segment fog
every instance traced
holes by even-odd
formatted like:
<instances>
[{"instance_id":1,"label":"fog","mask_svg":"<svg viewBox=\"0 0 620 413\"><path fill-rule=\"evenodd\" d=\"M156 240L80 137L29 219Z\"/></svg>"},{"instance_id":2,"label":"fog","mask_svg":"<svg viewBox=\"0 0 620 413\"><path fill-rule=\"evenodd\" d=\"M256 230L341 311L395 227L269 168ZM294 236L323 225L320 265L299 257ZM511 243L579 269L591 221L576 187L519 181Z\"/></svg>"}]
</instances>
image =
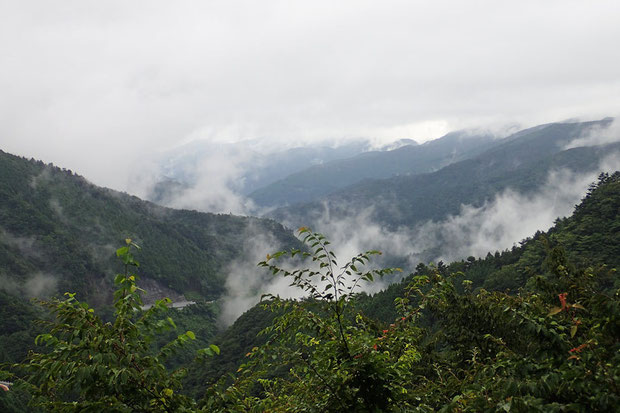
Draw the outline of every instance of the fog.
<instances>
[{"instance_id":1,"label":"fog","mask_svg":"<svg viewBox=\"0 0 620 413\"><path fill-rule=\"evenodd\" d=\"M96 184L146 197L163 176L160 161L189 143L208 142L210 149L188 169L194 179L166 203L172 207L238 214L263 214L243 196L244 180L257 152L267 156L298 145L336 145L363 140L375 147L401 139L424 142L462 128L480 128L504 137L516 129L570 118L589 120L620 113L620 54L615 52L620 34L618 1L444 1L426 2L358 0L299 2L233 0L229 1L122 1L64 0L48 2L0 2L0 91L0 149L74 170ZM548 228L557 216L568 215L597 173L578 175L555 170L538 194L523 195L507 189L480 207L463 205L458 215L393 232L372 221L372 207L338 222L326 215L319 218L314 229L328 234L341 260L368 248L408 257L411 264L441 244L443 252L431 259L452 259L508 247L539 229ZM258 274L254 264L278 245L256 233L244 248L245 256L230 266L227 303L222 316L226 324L258 298L264 289L287 293L282 283ZM616 141L619 132L616 128L581 136L566 148ZM34 285L53 286L48 275L34 274L23 285L34 293ZM64 217L60 203L52 199L49 205L59 217ZM607 167L617 168L617 158L609 157ZM234 152L225 145L238 143Z\"/></svg>"},{"instance_id":2,"label":"fog","mask_svg":"<svg viewBox=\"0 0 620 413\"><path fill-rule=\"evenodd\" d=\"M620 32L617 22L620 6L617 1L458 1L412 2L401 0L383 2L364 0L297 2L235 0L199 2L59 0L54 2L28 1L0 2L0 49L4 58L0 70L0 149L13 153L44 160L79 172L94 183L136 194L135 178L144 179L153 155L195 140L223 143L257 140L265 147L364 138L387 142L406 137L421 142L438 137L451 130L516 122L523 127L575 117L594 119L620 112L620 55L614 52ZM229 199L207 200L204 207L228 207Z\"/></svg>"}]
</instances>

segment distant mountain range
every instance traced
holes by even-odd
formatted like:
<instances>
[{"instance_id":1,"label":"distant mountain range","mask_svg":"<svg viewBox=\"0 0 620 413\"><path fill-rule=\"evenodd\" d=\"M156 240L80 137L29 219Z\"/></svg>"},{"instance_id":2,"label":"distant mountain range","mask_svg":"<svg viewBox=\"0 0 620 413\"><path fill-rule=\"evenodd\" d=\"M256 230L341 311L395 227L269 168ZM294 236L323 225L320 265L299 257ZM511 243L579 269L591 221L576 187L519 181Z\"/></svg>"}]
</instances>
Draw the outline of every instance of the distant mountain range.
<instances>
[{"instance_id":1,"label":"distant mountain range","mask_svg":"<svg viewBox=\"0 0 620 413\"><path fill-rule=\"evenodd\" d=\"M215 144L205 141L196 141L167 152L161 155L157 162L160 167L159 176L147 197L151 201L165 205L172 203L174 197L182 196L183 191L193 188L199 184L205 173L205 166L217 159L226 159L228 168L216 171L221 174L229 174L231 189L242 195L246 195L298 171L338 159L348 158L369 150L371 144L366 140L356 140L333 147L324 145L297 147L279 150L275 148L264 148L254 141L225 144ZM416 143L408 140L394 143L397 147Z\"/></svg>"},{"instance_id":2,"label":"distant mountain range","mask_svg":"<svg viewBox=\"0 0 620 413\"><path fill-rule=\"evenodd\" d=\"M409 144L389 150L365 152L349 158L334 160L302 170L252 192L249 196L258 206L268 207L288 205L314 200L339 191L346 187L367 179L377 179L431 172L458 161L475 155L495 144L495 140L491 134L481 134L473 135L468 132L461 131L451 133L439 139L420 145Z\"/></svg>"},{"instance_id":3,"label":"distant mountain range","mask_svg":"<svg viewBox=\"0 0 620 413\"><path fill-rule=\"evenodd\" d=\"M620 136L614 143L566 148L570 143L591 133L602 133L612 122L611 117L599 121L546 124L521 131L502 139L495 140L487 136L466 137L451 135L420 146L371 155L363 155L341 162L345 167L354 163L356 168L371 171L381 170L382 166L388 164L387 158L394 159L392 165L398 165L397 156L402 155L402 171L412 158L404 154L422 156L420 151L438 148L435 158L424 157L427 163L421 162L427 169L435 169L426 173L402 173L383 179L367 179L308 202L301 202L272 211L268 216L292 226L310 225L327 212L335 220L356 214L371 206L373 221L391 228L411 227L428 220L439 220L458 213L462 204L479 206L507 188L524 193L535 191L546 181L550 171L564 169L576 172L596 171L601 160L607 156L620 150ZM318 174L317 183L328 181L330 176L337 182L337 162L331 162L332 173ZM299 173L289 177L289 182L300 176L305 176L310 183L312 175ZM295 193L295 188L287 188L288 193ZM305 186L298 186L299 191L306 191ZM309 193L316 194L311 187Z\"/></svg>"}]
</instances>

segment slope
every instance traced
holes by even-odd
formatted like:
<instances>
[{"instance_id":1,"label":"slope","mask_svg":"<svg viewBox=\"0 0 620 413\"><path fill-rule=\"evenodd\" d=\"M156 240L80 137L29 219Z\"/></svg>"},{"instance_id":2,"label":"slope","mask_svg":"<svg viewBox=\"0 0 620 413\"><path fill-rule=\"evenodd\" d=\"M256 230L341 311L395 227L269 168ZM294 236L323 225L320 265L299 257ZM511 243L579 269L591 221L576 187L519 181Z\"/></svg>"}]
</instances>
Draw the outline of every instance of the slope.
<instances>
[{"instance_id":1,"label":"slope","mask_svg":"<svg viewBox=\"0 0 620 413\"><path fill-rule=\"evenodd\" d=\"M460 279L471 280L473 290L485 289L515 292L524 287L539 274L549 278L554 269L549 267L551 261L560 259L580 267L607 265L607 279L600 282L611 292L620 288L620 279L612 269L620 268L620 200L620 171L610 175L602 174L597 183L593 184L587 194L571 216L560 220L547 233L539 232L507 251L490 253L483 259L470 258L446 264L440 262L435 269L445 276L452 273L462 272ZM254 347L268 340L264 335L256 337L254 333L270 325L274 316L257 305L241 317L227 330L217 335L214 340L222 349L222 356L209 361L206 369L192 370L188 382L189 387L197 394L204 390L204 386L227 373L233 373L238 365L248 360L243 356ZM401 282L393 284L384 290L371 296L363 293L356 298L357 306L369 320L378 320L377 331L385 328L399 316L394 299L404 296L408 284L417 276L422 276L433 272L433 268L420 263L412 273ZM563 253L567 254L565 258L552 256ZM240 334L240 332L254 332L251 334Z\"/></svg>"},{"instance_id":2,"label":"slope","mask_svg":"<svg viewBox=\"0 0 620 413\"><path fill-rule=\"evenodd\" d=\"M619 144L591 147L581 147L563 150L568 143L596 127L603 127L610 124L610 118L599 121L578 123L560 123L544 125L523 131L504 139L501 143L472 158L451 164L433 173L394 177L381 180L367 180L330 195L321 200L275 210L269 216L292 225L311 225L328 212L333 220L356 214L367 208L373 208L371 217L374 221L391 228L402 226L413 227L417 224L429 220L439 220L458 213L462 204L479 206L504 189L510 188L523 193L533 192L543 184L552 170L567 169L576 172L590 171L596 169L601 159L620 148Z\"/></svg>"},{"instance_id":3,"label":"slope","mask_svg":"<svg viewBox=\"0 0 620 413\"><path fill-rule=\"evenodd\" d=\"M368 178L380 179L398 175L407 175L433 171L451 163L473 156L494 145L496 141L488 134L472 135L466 132L453 132L439 139L420 145L406 145L393 150L368 152L346 159L336 160L302 170L252 192L249 196L257 205L270 207L294 204L313 200Z\"/></svg>"},{"instance_id":4,"label":"slope","mask_svg":"<svg viewBox=\"0 0 620 413\"><path fill-rule=\"evenodd\" d=\"M60 295L67 291L75 292L80 299L100 308L111 304L113 275L122 269L113 252L129 237L144 248L137 258L142 264L140 285L147 288L148 300L168 296L175 300L209 301L218 299L224 292L228 263L243 256L243 241L256 233L264 234L282 247L298 245L291 233L276 222L258 218L221 215L163 208L132 196L92 185L75 173L36 161L23 159L0 151L0 322L0 360L15 360L32 344L35 332L31 321L41 316L27 299ZM204 322L213 324L213 319Z\"/></svg>"}]
</instances>

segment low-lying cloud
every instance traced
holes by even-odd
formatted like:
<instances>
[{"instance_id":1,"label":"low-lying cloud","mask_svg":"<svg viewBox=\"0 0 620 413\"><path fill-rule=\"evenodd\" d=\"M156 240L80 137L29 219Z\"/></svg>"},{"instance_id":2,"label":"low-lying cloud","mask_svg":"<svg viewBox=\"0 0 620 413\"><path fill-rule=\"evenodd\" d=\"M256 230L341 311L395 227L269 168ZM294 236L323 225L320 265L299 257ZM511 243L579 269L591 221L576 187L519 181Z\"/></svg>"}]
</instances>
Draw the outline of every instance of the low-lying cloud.
<instances>
[{"instance_id":1,"label":"low-lying cloud","mask_svg":"<svg viewBox=\"0 0 620 413\"><path fill-rule=\"evenodd\" d=\"M222 300L221 312L219 318L220 323L225 326L232 324L240 315L259 302L262 295L268 293L290 298L299 296L298 292L289 285L291 281L280 276L275 276L264 268L256 266L258 262L265 260L267 254L281 250L282 246L273 235L261 231L252 224L246 228L244 237L245 241L239 258L230 263L225 270L226 275L226 293Z\"/></svg>"},{"instance_id":2,"label":"low-lying cloud","mask_svg":"<svg viewBox=\"0 0 620 413\"><path fill-rule=\"evenodd\" d=\"M23 280L17 280L5 274L0 274L0 289L1 289L11 294L21 296L28 298L44 298L52 296L57 292L57 287L58 281L57 277L52 274L39 271L28 276Z\"/></svg>"},{"instance_id":3,"label":"low-lying cloud","mask_svg":"<svg viewBox=\"0 0 620 413\"><path fill-rule=\"evenodd\" d=\"M577 174L568 170L552 171L545 184L534 194L522 194L508 189L497 195L490 201L479 207L468 205L462 205L459 215L451 216L440 222L427 222L418 228L416 237L412 240L422 257L425 251L440 250L439 254L432 257L434 261L442 260L448 262L470 256L483 257L489 252L511 248L517 242L533 235L536 231L549 229L557 218L570 216L575 206L585 194L589 185L596 180L599 170L584 174ZM616 154L605 159L601 164L600 171L612 171L620 169L620 156Z\"/></svg>"},{"instance_id":4,"label":"low-lying cloud","mask_svg":"<svg viewBox=\"0 0 620 413\"><path fill-rule=\"evenodd\" d=\"M620 121L617 116L611 123L605 126L598 125L591 128L578 138L568 143L564 149L569 149L578 147L603 145L618 142L620 142Z\"/></svg>"},{"instance_id":5,"label":"low-lying cloud","mask_svg":"<svg viewBox=\"0 0 620 413\"><path fill-rule=\"evenodd\" d=\"M549 229L558 217L569 216L585 194L589 185L597 180L598 174L602 171L612 172L620 169L620 153L612 153L602 160L599 165L587 173L576 173L568 169L556 170L549 173L545 183L534 193L520 193L508 188L498 194L481 206L462 205L458 215L449 216L440 221L428 221L413 228L403 227L391 230L372 220L373 206L344 218L333 218L329 213L329 205L324 205L322 216L314 220L314 229L325 234L332 242L338 257L347 258L365 250L378 249L397 257L407 257L411 270L420 262L440 261L448 262L472 256L484 257L488 252L507 249L538 231ZM374 291L383 285L366 286L367 291Z\"/></svg>"}]
</instances>

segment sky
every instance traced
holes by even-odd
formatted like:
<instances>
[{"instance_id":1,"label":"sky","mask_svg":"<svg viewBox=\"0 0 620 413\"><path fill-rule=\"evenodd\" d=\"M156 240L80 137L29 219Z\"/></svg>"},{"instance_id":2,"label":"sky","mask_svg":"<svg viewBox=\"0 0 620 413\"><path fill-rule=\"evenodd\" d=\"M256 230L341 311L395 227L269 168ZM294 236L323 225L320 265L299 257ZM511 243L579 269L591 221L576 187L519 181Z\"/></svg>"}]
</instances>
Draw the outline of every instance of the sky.
<instances>
[{"instance_id":1,"label":"sky","mask_svg":"<svg viewBox=\"0 0 620 413\"><path fill-rule=\"evenodd\" d=\"M267 147L364 137L381 141L409 138L422 142L452 130L473 127L499 127L510 122L526 126L572 118L593 119L620 114L620 54L616 43L620 37L620 1L500 1L320 1L208 1L90 1L0 0L0 149L72 169L97 184L131 192L130 178L147 168L152 155L198 139L223 142L262 139Z\"/></svg>"}]
</instances>

